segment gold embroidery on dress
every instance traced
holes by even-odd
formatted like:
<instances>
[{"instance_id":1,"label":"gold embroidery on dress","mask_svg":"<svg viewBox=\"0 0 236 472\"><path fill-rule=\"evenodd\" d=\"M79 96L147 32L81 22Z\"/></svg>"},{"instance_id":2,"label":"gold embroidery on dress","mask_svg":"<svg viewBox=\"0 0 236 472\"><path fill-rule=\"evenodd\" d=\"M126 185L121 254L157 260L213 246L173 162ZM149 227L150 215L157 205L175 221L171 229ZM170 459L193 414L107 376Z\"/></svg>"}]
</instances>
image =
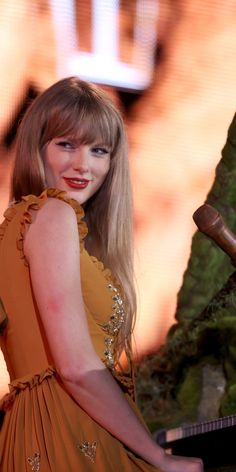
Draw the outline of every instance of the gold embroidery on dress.
<instances>
[{"instance_id":1,"label":"gold embroidery on dress","mask_svg":"<svg viewBox=\"0 0 236 472\"><path fill-rule=\"evenodd\" d=\"M95 461L96 454L97 442L95 442L89 443L88 441L84 441L84 442L78 444L77 446L80 451L94 463Z\"/></svg>"},{"instance_id":2,"label":"gold embroidery on dress","mask_svg":"<svg viewBox=\"0 0 236 472\"><path fill-rule=\"evenodd\" d=\"M112 309L113 311L108 322L102 325L102 329L110 336L105 337L105 342L106 348L104 352L105 358L105 362L108 368L114 371L115 365L115 348L114 346L115 338L118 334L121 327L124 321L125 317L124 303L117 289L110 282L107 287L113 292L112 298L114 302Z\"/></svg>"},{"instance_id":3,"label":"gold embroidery on dress","mask_svg":"<svg viewBox=\"0 0 236 472\"><path fill-rule=\"evenodd\" d=\"M36 452L33 457L29 457L28 456L27 461L30 466L32 471L37 472L41 471L40 470L40 453Z\"/></svg>"}]
</instances>

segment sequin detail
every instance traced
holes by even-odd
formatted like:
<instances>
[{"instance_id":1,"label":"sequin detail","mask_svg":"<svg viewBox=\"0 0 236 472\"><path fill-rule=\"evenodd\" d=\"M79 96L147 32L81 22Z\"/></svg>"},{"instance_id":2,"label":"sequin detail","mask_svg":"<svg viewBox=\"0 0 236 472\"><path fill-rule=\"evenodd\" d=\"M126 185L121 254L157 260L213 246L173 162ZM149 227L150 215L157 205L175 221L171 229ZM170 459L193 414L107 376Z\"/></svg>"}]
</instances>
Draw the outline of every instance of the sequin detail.
<instances>
[{"instance_id":1,"label":"sequin detail","mask_svg":"<svg viewBox=\"0 0 236 472\"><path fill-rule=\"evenodd\" d=\"M27 460L28 463L31 468L31 470L35 472L39 472L40 470L40 453L36 452L33 457L28 457Z\"/></svg>"},{"instance_id":2,"label":"sequin detail","mask_svg":"<svg viewBox=\"0 0 236 472\"><path fill-rule=\"evenodd\" d=\"M84 441L84 442L78 444L77 446L80 451L94 463L95 461L96 454L97 442L95 442L89 443L88 441Z\"/></svg>"},{"instance_id":3,"label":"sequin detail","mask_svg":"<svg viewBox=\"0 0 236 472\"><path fill-rule=\"evenodd\" d=\"M102 325L102 329L110 336L105 337L105 340L104 340L106 348L104 352L105 358L105 363L109 369L114 370L115 368L115 339L117 336L121 327L124 322L125 316L124 303L122 298L116 287L115 288L110 282L107 286L113 293L112 299L114 302L112 309L113 311L108 322Z\"/></svg>"}]
</instances>

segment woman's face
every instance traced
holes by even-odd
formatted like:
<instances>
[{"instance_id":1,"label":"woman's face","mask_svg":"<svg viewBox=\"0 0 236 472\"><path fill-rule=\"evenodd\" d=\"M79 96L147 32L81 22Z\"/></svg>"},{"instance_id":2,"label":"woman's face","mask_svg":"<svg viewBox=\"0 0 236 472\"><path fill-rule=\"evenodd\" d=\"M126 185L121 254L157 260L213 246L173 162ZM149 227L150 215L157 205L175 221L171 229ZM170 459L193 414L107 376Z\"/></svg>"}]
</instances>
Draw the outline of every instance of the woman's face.
<instances>
[{"instance_id":1,"label":"woman's face","mask_svg":"<svg viewBox=\"0 0 236 472\"><path fill-rule=\"evenodd\" d=\"M59 137L51 140L45 147L43 151L43 157L45 172L47 186L60 189L66 191L70 197L75 199L81 204L87 202L92 195L94 195L101 186L110 168L110 152L108 148L101 143L85 144L79 144L68 137Z\"/></svg>"}]
</instances>

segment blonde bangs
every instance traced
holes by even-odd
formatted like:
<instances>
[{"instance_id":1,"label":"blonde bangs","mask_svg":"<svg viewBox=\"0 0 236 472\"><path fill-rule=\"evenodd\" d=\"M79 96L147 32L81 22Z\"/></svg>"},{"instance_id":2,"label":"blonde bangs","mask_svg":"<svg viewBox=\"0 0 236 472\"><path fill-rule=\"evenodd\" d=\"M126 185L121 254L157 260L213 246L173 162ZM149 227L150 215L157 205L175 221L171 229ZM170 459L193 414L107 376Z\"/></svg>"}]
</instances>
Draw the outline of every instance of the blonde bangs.
<instances>
[{"instance_id":1,"label":"blonde bangs","mask_svg":"<svg viewBox=\"0 0 236 472\"><path fill-rule=\"evenodd\" d=\"M94 143L107 146L112 156L116 152L120 137L120 131L119 116L113 108L110 103L106 105L90 101L88 102L80 99L75 102L67 104L63 108L61 105L53 107L47 118L44 128L40 145L40 149L48 142L54 138L62 136L72 138L73 140L82 144L89 144Z\"/></svg>"}]
</instances>

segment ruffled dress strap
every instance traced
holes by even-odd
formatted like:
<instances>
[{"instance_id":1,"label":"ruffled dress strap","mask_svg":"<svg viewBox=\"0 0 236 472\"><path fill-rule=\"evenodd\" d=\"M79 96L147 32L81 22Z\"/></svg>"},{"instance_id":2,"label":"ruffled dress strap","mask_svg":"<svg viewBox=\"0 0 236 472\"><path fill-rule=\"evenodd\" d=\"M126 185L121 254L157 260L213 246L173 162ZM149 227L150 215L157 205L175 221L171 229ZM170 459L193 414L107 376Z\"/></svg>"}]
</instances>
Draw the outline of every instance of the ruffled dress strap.
<instances>
[{"instance_id":1,"label":"ruffled dress strap","mask_svg":"<svg viewBox=\"0 0 236 472\"><path fill-rule=\"evenodd\" d=\"M9 385L9 393L7 393L1 398L0 403L0 410L6 411L11 406L15 399L18 394L23 390L29 388L30 390L35 387L41 384L45 379L49 377L56 376L56 370L54 366L49 366L41 372L36 373L33 375L27 375L18 379L13 380Z\"/></svg>"},{"instance_id":2,"label":"ruffled dress strap","mask_svg":"<svg viewBox=\"0 0 236 472\"><path fill-rule=\"evenodd\" d=\"M1 223L0 228L0 241L3 239L6 229L7 228L9 223L14 217L16 213L16 208L11 206L5 210L4 215L4 221Z\"/></svg>"},{"instance_id":3,"label":"ruffled dress strap","mask_svg":"<svg viewBox=\"0 0 236 472\"><path fill-rule=\"evenodd\" d=\"M84 240L87 234L88 230L86 223L83 220L84 216L84 211L80 204L75 199L68 197L67 192L54 188L47 188L42 192L40 196L31 195L23 196L20 202L13 203L4 213L4 220L0 227L0 242L3 238L9 223L13 220L17 214L20 215L20 227L16 243L17 247L21 254L21 258L24 259L25 265L28 265L24 254L23 247L26 225L32 223L32 210L39 210L49 198L56 198L65 202L73 208L76 214L79 234L81 251L84 247Z\"/></svg>"}]
</instances>

